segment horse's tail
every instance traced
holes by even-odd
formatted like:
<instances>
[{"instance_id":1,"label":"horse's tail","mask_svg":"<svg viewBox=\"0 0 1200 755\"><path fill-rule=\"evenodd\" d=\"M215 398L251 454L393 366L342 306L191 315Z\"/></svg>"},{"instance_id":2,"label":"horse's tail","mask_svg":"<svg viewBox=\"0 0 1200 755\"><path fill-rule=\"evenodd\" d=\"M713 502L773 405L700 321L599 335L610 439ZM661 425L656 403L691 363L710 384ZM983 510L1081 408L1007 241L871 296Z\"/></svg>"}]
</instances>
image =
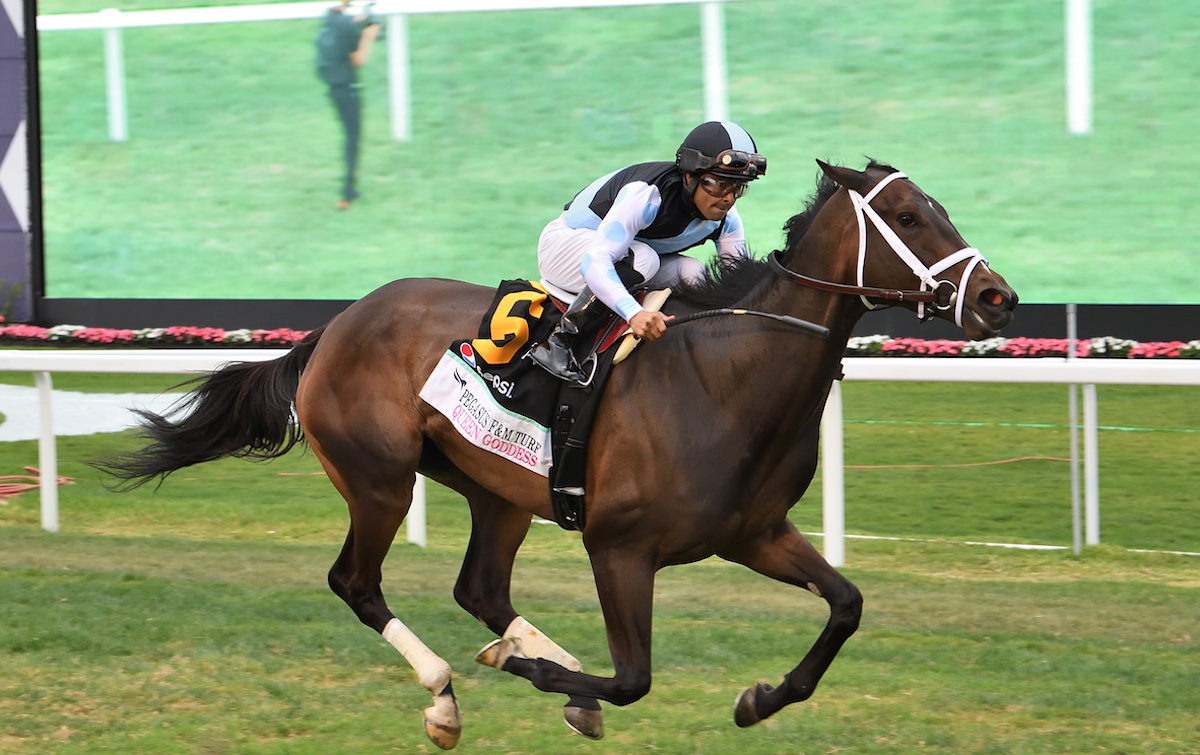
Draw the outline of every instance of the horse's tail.
<instances>
[{"instance_id":1,"label":"horse's tail","mask_svg":"<svg viewBox=\"0 0 1200 755\"><path fill-rule=\"evenodd\" d=\"M280 457L303 439L303 432L294 419L294 407L300 376L324 331L323 327L307 335L282 357L268 361L230 363L210 374L185 383L198 385L162 415L143 410L134 410L141 418L141 436L151 441L141 449L96 462L94 466L122 480L113 489L129 490L171 473L185 467L230 456L262 461Z\"/></svg>"}]
</instances>

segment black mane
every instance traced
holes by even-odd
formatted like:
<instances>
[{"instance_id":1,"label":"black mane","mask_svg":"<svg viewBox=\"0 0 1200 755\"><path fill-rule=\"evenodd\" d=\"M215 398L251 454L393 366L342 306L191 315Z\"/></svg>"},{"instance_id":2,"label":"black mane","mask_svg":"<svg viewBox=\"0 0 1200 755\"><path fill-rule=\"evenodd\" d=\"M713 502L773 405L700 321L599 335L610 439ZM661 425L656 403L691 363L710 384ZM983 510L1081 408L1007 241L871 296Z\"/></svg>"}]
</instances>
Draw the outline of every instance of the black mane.
<instances>
[{"instance_id":1,"label":"black mane","mask_svg":"<svg viewBox=\"0 0 1200 755\"><path fill-rule=\"evenodd\" d=\"M729 307L741 301L763 280L772 274L765 259L756 259L746 257L723 262L718 258L711 259L702 278L691 282L679 282L672 286L672 301L681 301L700 309L711 309Z\"/></svg>"},{"instance_id":2,"label":"black mane","mask_svg":"<svg viewBox=\"0 0 1200 755\"><path fill-rule=\"evenodd\" d=\"M742 258L722 264L719 259L715 258L709 263L704 278L690 283L675 284L672 299L681 300L702 309L728 307L740 302L762 281L772 274L765 259ZM786 233L784 250L781 256L784 261L796 249L818 213L840 186L822 173L815 191L802 211L788 219L782 228ZM866 170L878 169L891 173L896 169L871 159Z\"/></svg>"}]
</instances>

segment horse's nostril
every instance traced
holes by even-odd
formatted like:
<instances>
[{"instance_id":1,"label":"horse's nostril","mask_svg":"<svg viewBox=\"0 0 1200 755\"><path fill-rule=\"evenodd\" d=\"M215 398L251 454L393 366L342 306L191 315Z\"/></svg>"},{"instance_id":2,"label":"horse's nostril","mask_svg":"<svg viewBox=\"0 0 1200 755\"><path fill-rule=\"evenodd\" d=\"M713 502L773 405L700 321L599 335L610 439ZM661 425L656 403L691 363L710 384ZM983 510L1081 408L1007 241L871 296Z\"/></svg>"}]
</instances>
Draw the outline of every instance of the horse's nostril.
<instances>
[{"instance_id":1,"label":"horse's nostril","mask_svg":"<svg viewBox=\"0 0 1200 755\"><path fill-rule=\"evenodd\" d=\"M1012 309L1016 303L1016 297L1015 293L1007 294L1001 289L993 288L988 288L980 294L980 301L985 305L1000 309Z\"/></svg>"}]
</instances>

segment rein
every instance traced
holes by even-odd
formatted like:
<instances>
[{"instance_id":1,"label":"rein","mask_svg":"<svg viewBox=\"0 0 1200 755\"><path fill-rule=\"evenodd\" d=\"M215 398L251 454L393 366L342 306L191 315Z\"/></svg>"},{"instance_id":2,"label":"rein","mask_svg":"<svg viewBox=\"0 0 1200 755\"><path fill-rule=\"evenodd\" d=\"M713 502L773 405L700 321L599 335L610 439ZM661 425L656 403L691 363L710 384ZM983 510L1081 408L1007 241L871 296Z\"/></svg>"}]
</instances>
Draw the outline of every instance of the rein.
<instances>
[{"instance_id":1,"label":"rein","mask_svg":"<svg viewBox=\"0 0 1200 755\"><path fill-rule=\"evenodd\" d=\"M875 309L877 305L868 300L873 298L896 302L917 302L917 317L923 321L933 316L936 311L955 310L954 323L961 328L965 299L958 294L966 288L969 278L980 263L987 267L987 261L976 248L966 247L937 261L932 267L925 266L869 204L891 181L907 178L906 174L897 171L881 179L865 197L855 190L847 188L853 204L859 228L859 245L857 269L858 285L840 284L812 278L795 272L785 267L778 259L778 252L773 252L767 257L771 268L786 279L799 284L833 292L859 296L866 309ZM892 250L920 280L920 290L889 289L864 285L866 251L867 219L869 219ZM945 279L938 279L936 275L964 260L969 261L958 283ZM943 300L942 291L947 292Z\"/></svg>"},{"instance_id":2,"label":"rein","mask_svg":"<svg viewBox=\"0 0 1200 755\"><path fill-rule=\"evenodd\" d=\"M677 316L665 323L668 328L701 319L718 316L756 316L772 320L816 334L823 338L828 337L830 331L827 327L791 316L736 308L715 308L717 309L704 310L686 315Z\"/></svg>"},{"instance_id":3,"label":"rein","mask_svg":"<svg viewBox=\"0 0 1200 755\"><path fill-rule=\"evenodd\" d=\"M830 282L800 274L784 266L778 257L779 251L773 251L767 256L767 261L772 270L786 279L801 285L837 293L901 302L913 301L913 302L938 304L938 290L928 291L880 288ZM939 281L939 283L949 283L953 285L951 281Z\"/></svg>"}]
</instances>

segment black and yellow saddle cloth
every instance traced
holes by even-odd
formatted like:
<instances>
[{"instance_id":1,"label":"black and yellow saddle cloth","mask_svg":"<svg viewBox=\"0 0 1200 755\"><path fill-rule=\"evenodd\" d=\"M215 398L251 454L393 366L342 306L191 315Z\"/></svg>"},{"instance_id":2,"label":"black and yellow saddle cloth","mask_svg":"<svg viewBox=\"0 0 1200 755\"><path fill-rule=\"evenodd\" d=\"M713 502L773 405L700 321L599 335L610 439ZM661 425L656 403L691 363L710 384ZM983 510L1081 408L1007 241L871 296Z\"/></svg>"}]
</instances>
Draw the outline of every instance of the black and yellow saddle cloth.
<instances>
[{"instance_id":1,"label":"black and yellow saddle cloth","mask_svg":"<svg viewBox=\"0 0 1200 755\"><path fill-rule=\"evenodd\" d=\"M453 341L420 392L420 397L452 421L460 434L473 444L549 478L556 521L566 529L584 529L584 465L588 435L597 403L617 349L610 347L628 330L624 321L614 315L586 347L599 341L593 378L583 387L560 381L525 356L531 347L550 336L562 315L562 305L537 284L523 280L503 281L490 308L482 319L477 338Z\"/></svg>"}]
</instances>

